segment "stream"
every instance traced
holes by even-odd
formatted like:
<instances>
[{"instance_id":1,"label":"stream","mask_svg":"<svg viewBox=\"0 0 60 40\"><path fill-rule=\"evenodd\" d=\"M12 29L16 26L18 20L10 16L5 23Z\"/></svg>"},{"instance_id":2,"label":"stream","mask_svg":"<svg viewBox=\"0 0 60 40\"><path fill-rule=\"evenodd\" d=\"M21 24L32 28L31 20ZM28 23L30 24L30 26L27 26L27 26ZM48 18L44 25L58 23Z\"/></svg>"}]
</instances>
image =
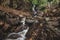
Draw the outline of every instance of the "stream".
<instances>
[{"instance_id":1,"label":"stream","mask_svg":"<svg viewBox=\"0 0 60 40\"><path fill-rule=\"evenodd\" d=\"M26 36L25 36L29 29L29 27L25 28L27 29L23 29L23 31L16 33L15 32L8 34L7 38L4 40L25 40L26 38ZM36 15L37 13L36 9L36 5L33 5L32 9L34 17L38 16ZM25 26L26 17L23 17L21 21L22 25L22 28L26 27Z\"/></svg>"},{"instance_id":2,"label":"stream","mask_svg":"<svg viewBox=\"0 0 60 40\"><path fill-rule=\"evenodd\" d=\"M16 33L15 32L8 34L7 39L4 40L25 40L26 38L26 36L25 36L29 29L29 27L27 27L27 28L20 32ZM26 18L24 18L26 17L22 18L22 22L21 20L22 24L23 29L25 26L25 22Z\"/></svg>"}]
</instances>

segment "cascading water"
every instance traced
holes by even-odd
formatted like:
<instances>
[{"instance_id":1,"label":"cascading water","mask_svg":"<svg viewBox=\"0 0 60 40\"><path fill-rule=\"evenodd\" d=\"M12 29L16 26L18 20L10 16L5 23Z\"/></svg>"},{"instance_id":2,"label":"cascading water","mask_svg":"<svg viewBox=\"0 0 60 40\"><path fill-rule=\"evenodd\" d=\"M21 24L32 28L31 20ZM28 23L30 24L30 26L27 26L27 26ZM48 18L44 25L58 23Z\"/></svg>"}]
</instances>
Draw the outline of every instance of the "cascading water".
<instances>
[{"instance_id":1,"label":"cascading water","mask_svg":"<svg viewBox=\"0 0 60 40\"><path fill-rule=\"evenodd\" d=\"M36 17L37 16L36 5L33 5L32 9L34 17Z\"/></svg>"},{"instance_id":2,"label":"cascading water","mask_svg":"<svg viewBox=\"0 0 60 40\"><path fill-rule=\"evenodd\" d=\"M26 37L25 36L29 29L29 27L26 27L28 28L20 32L16 33L11 33L9 34L7 39L5 40L21 40L25 40ZM16 37L17 36L19 38L14 39L12 38L10 39L10 37ZM16 35L16 36L15 36L15 35Z\"/></svg>"},{"instance_id":3,"label":"cascading water","mask_svg":"<svg viewBox=\"0 0 60 40\"><path fill-rule=\"evenodd\" d=\"M25 36L29 29L29 27L27 27L27 28L20 32L16 33L14 32L9 34L7 38L7 39L4 40L25 40L26 36ZM21 22L22 22L23 26L22 24L22 27L25 27L25 22L26 18L24 17ZM11 37L12 37L12 38L11 39Z\"/></svg>"},{"instance_id":4,"label":"cascading water","mask_svg":"<svg viewBox=\"0 0 60 40\"><path fill-rule=\"evenodd\" d=\"M21 22L23 26L25 26L25 22L26 18L25 16L24 19L23 17Z\"/></svg>"}]
</instances>

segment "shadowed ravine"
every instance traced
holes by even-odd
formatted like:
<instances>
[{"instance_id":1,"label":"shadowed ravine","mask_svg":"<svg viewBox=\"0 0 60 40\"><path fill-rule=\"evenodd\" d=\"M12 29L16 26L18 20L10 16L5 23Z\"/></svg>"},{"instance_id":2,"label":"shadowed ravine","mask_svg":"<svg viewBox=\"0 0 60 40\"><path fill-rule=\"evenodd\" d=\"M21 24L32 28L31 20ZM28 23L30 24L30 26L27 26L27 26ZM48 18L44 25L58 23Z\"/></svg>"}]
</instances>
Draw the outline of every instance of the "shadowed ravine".
<instances>
[{"instance_id":1,"label":"shadowed ravine","mask_svg":"<svg viewBox=\"0 0 60 40\"><path fill-rule=\"evenodd\" d=\"M43 8L42 8L39 9L38 5L36 10L36 6L33 6L32 3L27 0L28 1L22 0L3 0L5 1L1 0L0 5L0 40L60 40L60 4L50 5ZM43 9L45 10L42 10Z\"/></svg>"}]
</instances>

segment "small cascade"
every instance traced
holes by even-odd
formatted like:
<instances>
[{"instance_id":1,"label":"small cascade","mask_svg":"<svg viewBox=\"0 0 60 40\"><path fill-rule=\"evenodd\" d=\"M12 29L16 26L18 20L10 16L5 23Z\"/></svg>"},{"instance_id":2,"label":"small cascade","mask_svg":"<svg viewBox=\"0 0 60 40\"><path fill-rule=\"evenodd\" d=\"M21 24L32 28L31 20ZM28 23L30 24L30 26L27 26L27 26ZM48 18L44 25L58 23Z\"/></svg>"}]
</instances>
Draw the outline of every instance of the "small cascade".
<instances>
[{"instance_id":1,"label":"small cascade","mask_svg":"<svg viewBox=\"0 0 60 40\"><path fill-rule=\"evenodd\" d=\"M25 36L29 29L29 27L26 27L28 28L20 32L16 33L10 33L7 38L6 40L21 40L25 40L26 36ZM11 37L12 37L12 38L11 39ZM14 38L15 39L13 39L13 38Z\"/></svg>"},{"instance_id":2,"label":"small cascade","mask_svg":"<svg viewBox=\"0 0 60 40\"><path fill-rule=\"evenodd\" d=\"M21 22L24 27L25 25L26 17L23 17Z\"/></svg>"},{"instance_id":3,"label":"small cascade","mask_svg":"<svg viewBox=\"0 0 60 40\"><path fill-rule=\"evenodd\" d=\"M23 29L23 31L16 33L14 32L9 34L6 40L25 40L26 38L26 36L25 36L29 29L29 28L30 27L25 28L26 26L25 25L26 18L24 17L23 17L21 22L22 24L22 28L24 28L26 29Z\"/></svg>"},{"instance_id":4,"label":"small cascade","mask_svg":"<svg viewBox=\"0 0 60 40\"><path fill-rule=\"evenodd\" d=\"M36 5L33 5L32 9L33 13L33 16L36 17L37 16Z\"/></svg>"}]
</instances>

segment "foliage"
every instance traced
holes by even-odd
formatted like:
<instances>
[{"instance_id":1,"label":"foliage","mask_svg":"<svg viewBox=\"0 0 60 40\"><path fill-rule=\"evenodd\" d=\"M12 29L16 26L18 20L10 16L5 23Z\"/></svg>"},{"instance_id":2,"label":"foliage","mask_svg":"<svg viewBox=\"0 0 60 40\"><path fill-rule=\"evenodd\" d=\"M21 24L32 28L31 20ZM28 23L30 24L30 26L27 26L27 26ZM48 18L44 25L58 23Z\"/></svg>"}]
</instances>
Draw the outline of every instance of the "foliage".
<instances>
[{"instance_id":1,"label":"foliage","mask_svg":"<svg viewBox=\"0 0 60 40\"><path fill-rule=\"evenodd\" d=\"M46 7L48 3L54 5L59 3L60 1L58 0L28 0L34 5L35 4L39 6L41 8L42 7Z\"/></svg>"}]
</instances>

